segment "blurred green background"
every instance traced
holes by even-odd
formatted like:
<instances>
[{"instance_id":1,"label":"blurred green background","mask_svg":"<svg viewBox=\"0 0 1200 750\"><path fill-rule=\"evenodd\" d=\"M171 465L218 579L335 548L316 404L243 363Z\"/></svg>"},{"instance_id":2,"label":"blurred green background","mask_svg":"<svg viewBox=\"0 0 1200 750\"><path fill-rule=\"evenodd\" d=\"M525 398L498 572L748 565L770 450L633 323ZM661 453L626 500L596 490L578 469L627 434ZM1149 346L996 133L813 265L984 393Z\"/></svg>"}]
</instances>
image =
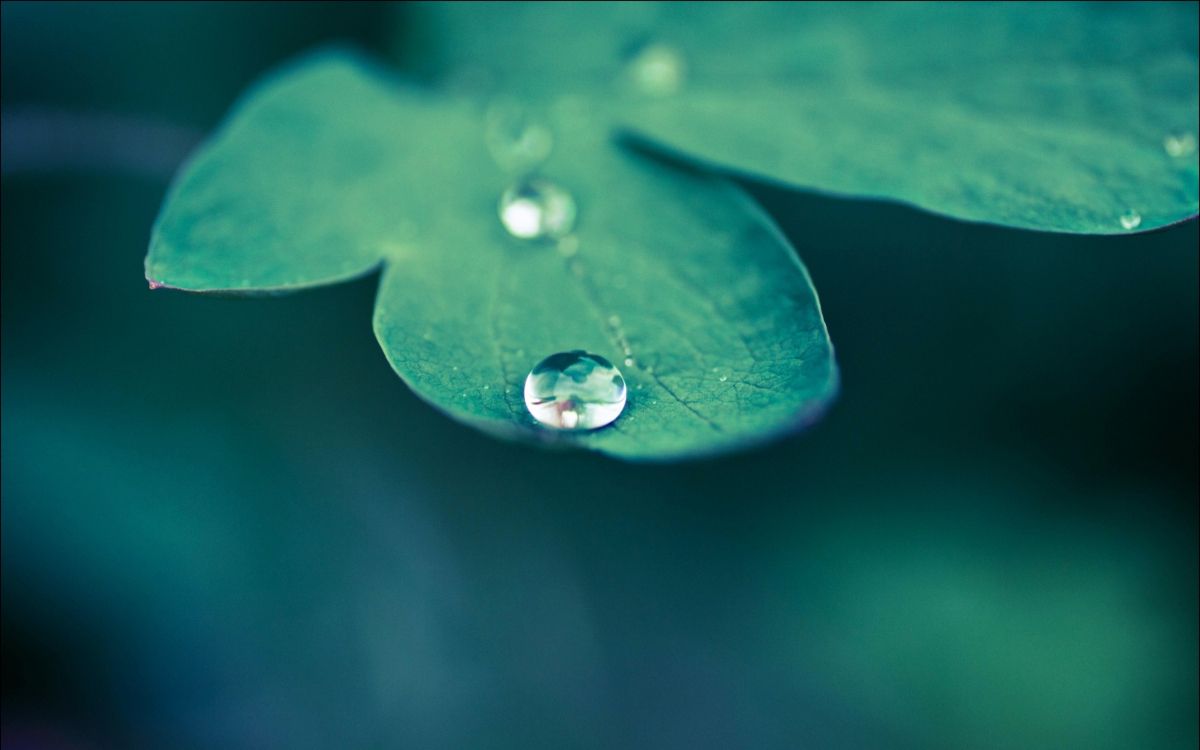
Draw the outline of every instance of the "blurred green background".
<instances>
[{"instance_id":1,"label":"blurred green background","mask_svg":"<svg viewBox=\"0 0 1200 750\"><path fill-rule=\"evenodd\" d=\"M3 748L531 748L1176 748L1197 746L1197 222L1124 237L1055 236L960 223L898 206L790 193L752 186L812 271L842 367L844 393L827 418L807 433L748 454L682 465L641 466L496 442L445 418L414 397L393 374L370 331L375 278L294 296L246 302L148 291L141 272L148 233L174 165L262 70L325 39L348 40L382 54L405 14L377 4L31 4L3 3L2 364Z\"/></svg>"}]
</instances>

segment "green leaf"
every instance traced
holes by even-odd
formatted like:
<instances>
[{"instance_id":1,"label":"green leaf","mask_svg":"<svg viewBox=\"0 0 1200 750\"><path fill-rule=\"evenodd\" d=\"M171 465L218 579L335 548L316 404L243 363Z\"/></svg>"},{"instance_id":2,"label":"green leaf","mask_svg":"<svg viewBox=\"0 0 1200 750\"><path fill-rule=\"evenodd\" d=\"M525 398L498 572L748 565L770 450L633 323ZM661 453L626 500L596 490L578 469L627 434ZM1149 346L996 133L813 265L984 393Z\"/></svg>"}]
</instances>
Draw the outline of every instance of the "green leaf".
<instances>
[{"instance_id":1,"label":"green leaf","mask_svg":"<svg viewBox=\"0 0 1200 750\"><path fill-rule=\"evenodd\" d=\"M557 243L519 240L507 234L497 215L498 198L513 179L488 154L483 116L473 105L406 89L348 53L334 52L304 60L249 93L218 135L184 170L171 191L153 234L145 271L152 284L195 291L272 292L337 281L384 266L375 312L375 335L397 372L420 396L455 418L495 434L579 446L630 459L662 460L735 449L808 423L822 411L836 391L836 367L815 292L789 245L751 201L727 181L660 164L611 147L607 130L585 106L552 107L544 113L555 143L541 174L572 192L579 208L576 232ZM522 386L530 367L550 353L581 347L618 363L629 385L629 405L614 425L588 434L556 433L537 426L524 408Z\"/></svg>"},{"instance_id":2,"label":"green leaf","mask_svg":"<svg viewBox=\"0 0 1200 750\"><path fill-rule=\"evenodd\" d=\"M1102 234L1151 229L1196 216L1198 203L1197 136L1197 11L1194 3L989 4L642 3L450 4L423 5L417 27L431 39L429 73L457 86L466 79L537 98L570 92L616 103L617 121L660 148L734 173L847 196L892 199L961 219L1039 230ZM635 86L639 73L649 77L650 86ZM674 72L680 73L678 91L670 93Z\"/></svg>"}]
</instances>

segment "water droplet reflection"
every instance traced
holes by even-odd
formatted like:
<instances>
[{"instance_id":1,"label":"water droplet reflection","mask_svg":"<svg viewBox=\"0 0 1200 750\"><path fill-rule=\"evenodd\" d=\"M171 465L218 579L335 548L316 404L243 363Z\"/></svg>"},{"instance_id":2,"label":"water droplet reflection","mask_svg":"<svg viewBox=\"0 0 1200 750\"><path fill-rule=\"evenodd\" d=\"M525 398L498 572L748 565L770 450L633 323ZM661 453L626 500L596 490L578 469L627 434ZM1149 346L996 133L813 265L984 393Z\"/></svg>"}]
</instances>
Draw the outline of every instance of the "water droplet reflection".
<instances>
[{"instance_id":1,"label":"water droplet reflection","mask_svg":"<svg viewBox=\"0 0 1200 750\"><path fill-rule=\"evenodd\" d=\"M1120 216L1119 220L1122 227L1127 230L1133 230L1140 226L1142 219L1140 213L1131 209Z\"/></svg>"},{"instance_id":2,"label":"water droplet reflection","mask_svg":"<svg viewBox=\"0 0 1200 750\"><path fill-rule=\"evenodd\" d=\"M548 127L534 119L527 110L511 99L498 99L489 106L485 116L485 137L488 148L496 162L505 170L521 172L534 168L546 160L550 154L553 146L553 134Z\"/></svg>"},{"instance_id":3,"label":"water droplet reflection","mask_svg":"<svg viewBox=\"0 0 1200 750\"><path fill-rule=\"evenodd\" d=\"M1164 137L1163 143L1163 147L1167 154L1174 158L1180 158L1190 155L1196 151L1197 143L1196 137L1191 133L1171 133Z\"/></svg>"},{"instance_id":4,"label":"water droplet reflection","mask_svg":"<svg viewBox=\"0 0 1200 750\"><path fill-rule=\"evenodd\" d=\"M500 199L498 209L501 222L510 234L521 239L560 238L570 233L574 226L576 215L576 205L574 199L568 191L551 181L539 178L531 178L518 181L505 190Z\"/></svg>"},{"instance_id":5,"label":"water droplet reflection","mask_svg":"<svg viewBox=\"0 0 1200 750\"><path fill-rule=\"evenodd\" d=\"M627 75L634 88L639 92L648 96L667 96L678 92L683 85L686 78L686 63L681 53L673 46L659 42L652 42L642 45L635 53L627 66Z\"/></svg>"},{"instance_id":6,"label":"water droplet reflection","mask_svg":"<svg viewBox=\"0 0 1200 750\"><path fill-rule=\"evenodd\" d=\"M626 385L620 371L603 357L579 349L552 355L538 363L527 376L524 388L524 399L530 414L539 422L552 428L564 430L586 430L599 428L612 422L621 414L626 402Z\"/></svg>"}]
</instances>

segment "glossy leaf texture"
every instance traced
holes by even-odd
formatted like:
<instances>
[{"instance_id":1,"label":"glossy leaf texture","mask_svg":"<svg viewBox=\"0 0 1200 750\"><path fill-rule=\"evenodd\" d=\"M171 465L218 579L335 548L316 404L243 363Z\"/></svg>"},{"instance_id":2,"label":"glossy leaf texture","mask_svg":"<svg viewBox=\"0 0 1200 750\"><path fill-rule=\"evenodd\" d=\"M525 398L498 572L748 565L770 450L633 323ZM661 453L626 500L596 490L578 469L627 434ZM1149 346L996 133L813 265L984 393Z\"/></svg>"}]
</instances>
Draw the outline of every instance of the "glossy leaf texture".
<instances>
[{"instance_id":1,"label":"glossy leaf texture","mask_svg":"<svg viewBox=\"0 0 1200 750\"><path fill-rule=\"evenodd\" d=\"M517 91L533 99L570 93L616 103L615 123L657 148L731 173L850 197L895 200L956 218L1035 230L1104 234L1153 229L1196 216L1198 203L1197 134L1197 8L1195 3L736 3L458 3L422 5L409 21L425 39L423 72L452 86Z\"/></svg>"},{"instance_id":2,"label":"glossy leaf texture","mask_svg":"<svg viewBox=\"0 0 1200 750\"><path fill-rule=\"evenodd\" d=\"M335 50L303 59L251 91L219 132L184 169L169 194L153 234L145 269L151 285L201 292L270 293L337 281L383 267L374 320L376 336L394 368L419 396L460 421L506 437L585 448L632 460L668 460L736 449L807 424L821 413L837 389L836 366L816 295L794 252L758 207L730 182L614 149L605 121L580 102L546 108L537 114L554 139L552 151L537 173L571 193L579 210L574 232L558 240L522 240L508 234L497 213L498 198L520 175L502 167L487 145L485 112L473 104L408 89L354 54ZM531 366L552 352L586 348L619 365L629 386L628 405L614 425L589 433L554 432L538 426L523 406L522 383Z\"/></svg>"}]
</instances>

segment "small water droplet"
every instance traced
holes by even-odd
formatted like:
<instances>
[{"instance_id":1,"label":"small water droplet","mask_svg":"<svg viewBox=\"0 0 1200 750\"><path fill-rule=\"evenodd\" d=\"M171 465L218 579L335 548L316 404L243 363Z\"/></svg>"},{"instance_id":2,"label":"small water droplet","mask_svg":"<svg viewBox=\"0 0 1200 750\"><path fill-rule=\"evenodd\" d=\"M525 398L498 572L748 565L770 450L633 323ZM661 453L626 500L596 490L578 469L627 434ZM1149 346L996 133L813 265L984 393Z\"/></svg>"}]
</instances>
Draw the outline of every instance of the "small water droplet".
<instances>
[{"instance_id":1,"label":"small water droplet","mask_svg":"<svg viewBox=\"0 0 1200 750\"><path fill-rule=\"evenodd\" d=\"M1163 142L1163 147L1167 154L1174 158L1178 158L1187 156L1195 152L1197 145L1197 138L1191 133L1172 133L1165 136Z\"/></svg>"},{"instance_id":2,"label":"small water droplet","mask_svg":"<svg viewBox=\"0 0 1200 750\"><path fill-rule=\"evenodd\" d=\"M576 206L574 199L568 191L551 181L540 178L531 178L518 181L505 190L500 199L498 209L501 221L508 232L515 237L522 239L561 238L569 234L575 224Z\"/></svg>"},{"instance_id":3,"label":"small water droplet","mask_svg":"<svg viewBox=\"0 0 1200 750\"><path fill-rule=\"evenodd\" d=\"M721 382L725 382L728 380L728 376L722 375L717 379Z\"/></svg>"},{"instance_id":4,"label":"small water droplet","mask_svg":"<svg viewBox=\"0 0 1200 750\"><path fill-rule=\"evenodd\" d=\"M485 139L489 150L495 160L502 168L513 171L523 171L537 166L547 159L553 147L553 135L549 127L535 120L528 111L512 99L502 98L492 102L485 115Z\"/></svg>"},{"instance_id":5,"label":"small water droplet","mask_svg":"<svg viewBox=\"0 0 1200 750\"><path fill-rule=\"evenodd\" d=\"M640 46L629 61L626 72L634 88L641 93L648 96L668 96L680 90L686 78L686 63L679 50L668 44L660 42L652 42Z\"/></svg>"},{"instance_id":6,"label":"small water droplet","mask_svg":"<svg viewBox=\"0 0 1200 750\"><path fill-rule=\"evenodd\" d=\"M1127 230L1132 230L1140 226L1142 219L1141 215L1136 211L1131 209L1119 217L1119 220L1122 227Z\"/></svg>"},{"instance_id":7,"label":"small water droplet","mask_svg":"<svg viewBox=\"0 0 1200 750\"><path fill-rule=\"evenodd\" d=\"M631 357L626 357L623 361L625 366L630 367L634 366L634 359Z\"/></svg>"},{"instance_id":8,"label":"small water droplet","mask_svg":"<svg viewBox=\"0 0 1200 750\"><path fill-rule=\"evenodd\" d=\"M619 416L626 403L626 386L622 374L606 358L580 350L573 350L552 355L539 362L527 376L524 388L524 398L528 411L538 422L553 428L567 430L586 430L599 428L612 422Z\"/></svg>"}]
</instances>

